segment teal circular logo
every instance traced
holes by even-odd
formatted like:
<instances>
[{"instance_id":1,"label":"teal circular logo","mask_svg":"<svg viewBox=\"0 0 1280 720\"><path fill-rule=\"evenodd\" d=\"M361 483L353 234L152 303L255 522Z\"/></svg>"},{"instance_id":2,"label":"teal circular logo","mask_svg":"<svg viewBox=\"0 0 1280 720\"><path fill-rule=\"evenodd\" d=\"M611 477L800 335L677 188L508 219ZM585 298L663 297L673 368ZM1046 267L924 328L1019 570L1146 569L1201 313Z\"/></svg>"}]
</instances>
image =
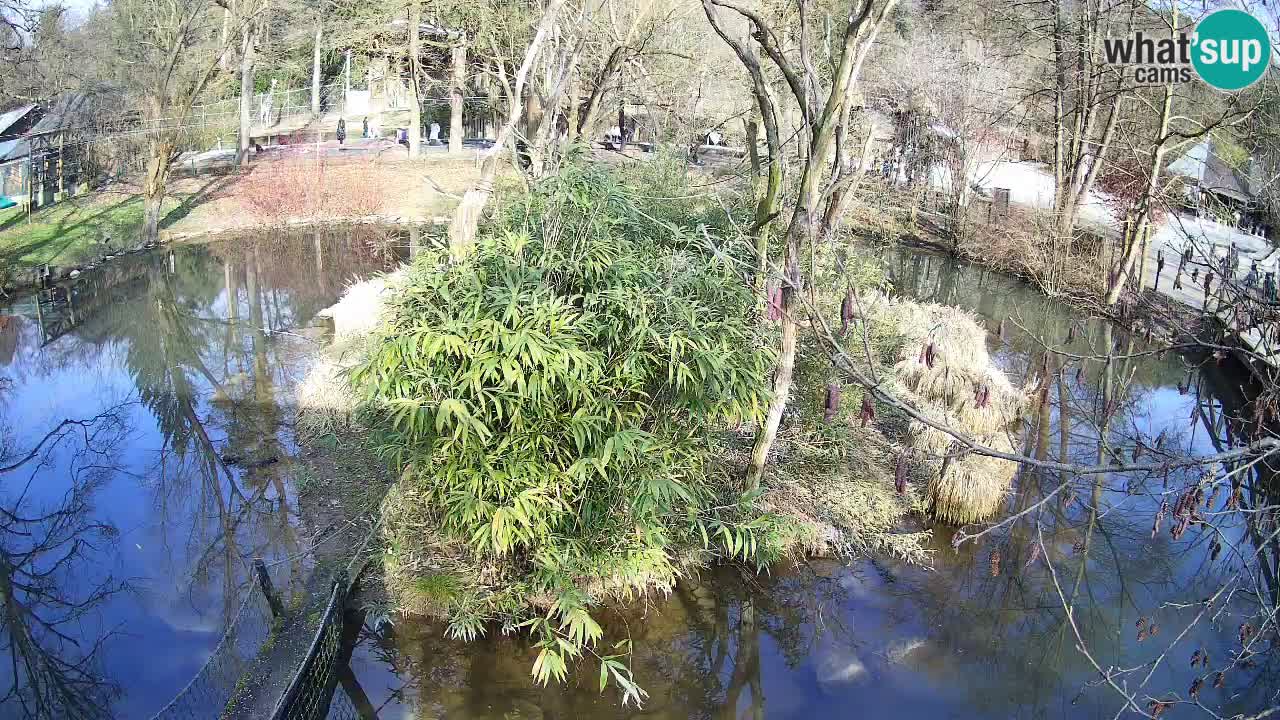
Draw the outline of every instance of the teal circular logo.
<instances>
[{"instance_id":1,"label":"teal circular logo","mask_svg":"<svg viewBox=\"0 0 1280 720\"><path fill-rule=\"evenodd\" d=\"M1220 90L1231 91L1243 89L1258 80L1266 70L1271 56L1271 43L1265 28L1259 20L1247 12L1233 9L1225 9L1211 13L1198 23L1193 40L1192 63L1199 76L1209 85Z\"/></svg>"}]
</instances>

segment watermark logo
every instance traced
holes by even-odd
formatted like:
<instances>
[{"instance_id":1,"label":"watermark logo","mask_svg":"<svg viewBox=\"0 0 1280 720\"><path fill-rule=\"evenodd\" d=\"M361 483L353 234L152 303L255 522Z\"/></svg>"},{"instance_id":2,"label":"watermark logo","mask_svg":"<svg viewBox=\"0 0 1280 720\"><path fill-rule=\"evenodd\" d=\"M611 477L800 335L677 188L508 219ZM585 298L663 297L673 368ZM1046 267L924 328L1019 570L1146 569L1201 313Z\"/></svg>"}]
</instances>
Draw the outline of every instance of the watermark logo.
<instances>
[{"instance_id":1,"label":"watermark logo","mask_svg":"<svg viewBox=\"0 0 1280 720\"><path fill-rule=\"evenodd\" d=\"M1169 84L1190 82L1194 73L1212 87L1226 91L1240 90L1255 83L1266 70L1272 51L1270 39L1263 24L1250 13L1234 9L1223 9L1210 14L1198 23L1193 34L1158 38L1137 30L1132 37L1104 38L1104 56L1108 64L1134 66L1133 79L1140 84Z\"/></svg>"}]
</instances>

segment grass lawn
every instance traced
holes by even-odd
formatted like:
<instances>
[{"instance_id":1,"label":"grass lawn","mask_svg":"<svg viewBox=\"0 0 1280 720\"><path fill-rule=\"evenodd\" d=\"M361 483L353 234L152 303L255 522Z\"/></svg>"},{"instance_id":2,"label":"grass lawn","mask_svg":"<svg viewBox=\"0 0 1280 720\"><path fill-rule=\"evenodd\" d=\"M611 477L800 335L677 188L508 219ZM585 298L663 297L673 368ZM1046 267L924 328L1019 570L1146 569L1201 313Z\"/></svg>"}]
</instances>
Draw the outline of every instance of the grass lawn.
<instances>
[{"instance_id":1,"label":"grass lawn","mask_svg":"<svg viewBox=\"0 0 1280 720\"><path fill-rule=\"evenodd\" d=\"M19 207L0 211L0 267L31 267L47 263L62 266L80 264L112 251L116 252L137 245L143 218L143 206L141 194L110 191L84 194L38 210L29 218ZM168 215L181 215L176 210L185 207L180 198L166 198L164 207Z\"/></svg>"}]
</instances>

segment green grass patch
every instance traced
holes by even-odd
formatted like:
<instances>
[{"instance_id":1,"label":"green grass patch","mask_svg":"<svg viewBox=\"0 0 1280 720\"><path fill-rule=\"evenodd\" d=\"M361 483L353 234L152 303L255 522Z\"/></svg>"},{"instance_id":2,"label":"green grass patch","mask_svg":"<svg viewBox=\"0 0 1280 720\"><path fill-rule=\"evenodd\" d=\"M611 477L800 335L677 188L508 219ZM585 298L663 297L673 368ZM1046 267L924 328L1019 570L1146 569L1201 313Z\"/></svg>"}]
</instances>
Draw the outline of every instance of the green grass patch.
<instances>
[{"instance_id":1,"label":"green grass patch","mask_svg":"<svg viewBox=\"0 0 1280 720\"><path fill-rule=\"evenodd\" d=\"M117 195L113 197L87 196L72 199L38 210L30 216L18 208L10 209L0 216L0 261L9 266L66 265L75 264L112 249L118 251L135 243L144 216L141 196Z\"/></svg>"}]
</instances>

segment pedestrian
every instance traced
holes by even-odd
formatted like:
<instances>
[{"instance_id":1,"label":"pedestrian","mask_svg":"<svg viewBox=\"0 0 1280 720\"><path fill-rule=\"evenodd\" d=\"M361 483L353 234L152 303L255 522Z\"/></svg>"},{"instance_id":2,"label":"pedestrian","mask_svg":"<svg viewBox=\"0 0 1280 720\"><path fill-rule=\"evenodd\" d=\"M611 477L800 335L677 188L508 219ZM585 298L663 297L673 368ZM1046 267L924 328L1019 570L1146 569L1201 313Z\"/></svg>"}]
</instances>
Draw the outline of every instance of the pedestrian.
<instances>
[{"instance_id":1,"label":"pedestrian","mask_svg":"<svg viewBox=\"0 0 1280 720\"><path fill-rule=\"evenodd\" d=\"M369 121L367 116L365 116L362 121L362 138L369 138L370 136Z\"/></svg>"},{"instance_id":2,"label":"pedestrian","mask_svg":"<svg viewBox=\"0 0 1280 720\"><path fill-rule=\"evenodd\" d=\"M1274 272L1269 272L1265 273L1264 286L1264 293L1268 302L1275 302L1277 290Z\"/></svg>"},{"instance_id":3,"label":"pedestrian","mask_svg":"<svg viewBox=\"0 0 1280 720\"><path fill-rule=\"evenodd\" d=\"M1157 252L1156 266L1157 264L1157 270L1155 278L1154 289L1157 293L1159 290L1160 279L1165 262L1164 256L1162 250Z\"/></svg>"},{"instance_id":4,"label":"pedestrian","mask_svg":"<svg viewBox=\"0 0 1280 720\"><path fill-rule=\"evenodd\" d=\"M1208 269L1205 274L1203 287L1204 291L1203 307L1207 308L1210 295L1213 278L1213 273L1212 269Z\"/></svg>"},{"instance_id":5,"label":"pedestrian","mask_svg":"<svg viewBox=\"0 0 1280 720\"><path fill-rule=\"evenodd\" d=\"M340 145L343 145L346 137L346 126L344 118L339 118L337 125L336 134L337 139Z\"/></svg>"},{"instance_id":6,"label":"pedestrian","mask_svg":"<svg viewBox=\"0 0 1280 720\"><path fill-rule=\"evenodd\" d=\"M1258 273L1256 261L1252 266L1250 270L1246 275L1244 279L1244 284L1250 292L1256 288L1258 281Z\"/></svg>"},{"instance_id":7,"label":"pedestrian","mask_svg":"<svg viewBox=\"0 0 1280 720\"><path fill-rule=\"evenodd\" d=\"M1191 281L1194 285L1199 282L1198 277L1199 279L1199 268L1193 268L1191 276Z\"/></svg>"},{"instance_id":8,"label":"pedestrian","mask_svg":"<svg viewBox=\"0 0 1280 720\"><path fill-rule=\"evenodd\" d=\"M1191 261L1192 257L1192 248L1189 243L1184 250L1183 257L1183 262L1184 264Z\"/></svg>"}]
</instances>

